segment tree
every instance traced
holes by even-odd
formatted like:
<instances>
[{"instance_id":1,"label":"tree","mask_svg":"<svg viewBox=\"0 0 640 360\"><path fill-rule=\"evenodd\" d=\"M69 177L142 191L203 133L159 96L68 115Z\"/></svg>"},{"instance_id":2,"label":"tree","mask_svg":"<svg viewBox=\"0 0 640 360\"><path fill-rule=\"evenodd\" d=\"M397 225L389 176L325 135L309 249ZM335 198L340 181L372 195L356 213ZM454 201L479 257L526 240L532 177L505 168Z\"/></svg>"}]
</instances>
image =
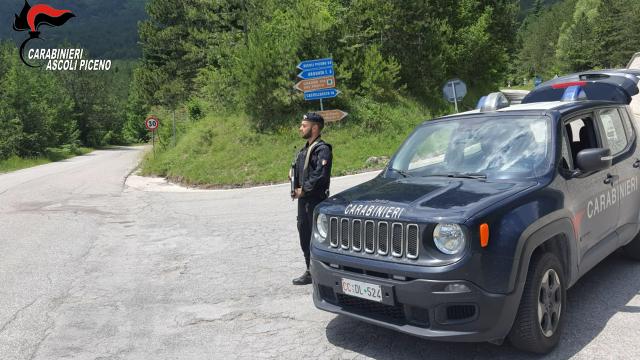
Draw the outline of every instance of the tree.
<instances>
[{"instance_id":1,"label":"tree","mask_svg":"<svg viewBox=\"0 0 640 360\"><path fill-rule=\"evenodd\" d=\"M149 108L143 99L144 97L141 93L141 91L138 87L138 83L134 81L131 81L129 93L126 105L126 118L124 128L124 135L127 140L134 142L143 142L149 140L149 132L144 125L144 121L149 114Z\"/></svg>"},{"instance_id":2,"label":"tree","mask_svg":"<svg viewBox=\"0 0 640 360\"><path fill-rule=\"evenodd\" d=\"M187 6L183 1L173 0L150 0L146 7L149 19L139 24L139 33L142 46L142 66L136 78L148 103L154 105L162 105L175 110L180 102L184 101L193 89L193 81L196 75L198 67L198 60L186 58L187 50L184 40L189 38L187 10Z\"/></svg>"},{"instance_id":3,"label":"tree","mask_svg":"<svg viewBox=\"0 0 640 360\"><path fill-rule=\"evenodd\" d=\"M76 125L71 116L73 102L64 89L60 87L54 75L44 71L27 67L20 62L15 46L10 43L1 43L0 48L0 89L1 99L0 122L0 158L5 158L12 155L27 156L35 156L43 154L47 148L72 142L77 138Z\"/></svg>"},{"instance_id":4,"label":"tree","mask_svg":"<svg viewBox=\"0 0 640 360\"><path fill-rule=\"evenodd\" d=\"M569 0L554 5L546 9L542 10L539 16L531 15L525 19L524 24L519 33L521 47L516 55L516 66L519 77L530 77L536 75L540 75L547 79L558 73L558 64L556 56L558 40L562 29L567 27L571 22L572 17L563 22L564 14L573 13L575 6L575 1Z\"/></svg>"},{"instance_id":5,"label":"tree","mask_svg":"<svg viewBox=\"0 0 640 360\"><path fill-rule=\"evenodd\" d=\"M544 5L544 4L543 0L535 0L532 7L532 13L531 13L534 17L538 17L542 12Z\"/></svg>"}]
</instances>

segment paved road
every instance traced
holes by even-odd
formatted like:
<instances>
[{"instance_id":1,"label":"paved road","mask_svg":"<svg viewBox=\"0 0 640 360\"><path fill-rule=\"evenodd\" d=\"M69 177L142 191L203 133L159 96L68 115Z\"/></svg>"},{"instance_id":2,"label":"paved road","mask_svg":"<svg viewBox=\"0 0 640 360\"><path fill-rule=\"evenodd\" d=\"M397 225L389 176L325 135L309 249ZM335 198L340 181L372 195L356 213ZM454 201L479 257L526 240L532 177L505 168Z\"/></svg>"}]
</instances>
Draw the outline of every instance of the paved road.
<instances>
[{"instance_id":1,"label":"paved road","mask_svg":"<svg viewBox=\"0 0 640 360\"><path fill-rule=\"evenodd\" d=\"M122 182L138 161L141 149L125 148L117 150L99 151L81 157L0 176L0 359L162 359L305 358L350 359L355 358L402 359L503 359L528 358L507 345L438 343L422 340L316 310L310 300L310 287L289 286L291 278L300 274L303 264L298 248L295 224L295 204L287 199L288 185L239 190L179 192L155 191L163 186L127 186ZM561 345L548 359L640 358L640 265L614 254L569 291L568 327ZM334 179L334 192L370 178L371 174Z\"/></svg>"}]
</instances>

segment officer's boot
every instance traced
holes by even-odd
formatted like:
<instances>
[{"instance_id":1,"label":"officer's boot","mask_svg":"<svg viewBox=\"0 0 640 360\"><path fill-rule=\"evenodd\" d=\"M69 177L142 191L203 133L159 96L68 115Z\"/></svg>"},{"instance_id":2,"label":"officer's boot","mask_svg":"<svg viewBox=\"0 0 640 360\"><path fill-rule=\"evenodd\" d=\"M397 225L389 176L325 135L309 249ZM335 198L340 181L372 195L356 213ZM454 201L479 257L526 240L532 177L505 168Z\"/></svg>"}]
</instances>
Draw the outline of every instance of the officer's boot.
<instances>
[{"instance_id":1,"label":"officer's boot","mask_svg":"<svg viewBox=\"0 0 640 360\"><path fill-rule=\"evenodd\" d=\"M295 285L304 285L311 284L312 282L312 278L310 273L307 269L304 274L299 277L292 280L292 283Z\"/></svg>"}]
</instances>

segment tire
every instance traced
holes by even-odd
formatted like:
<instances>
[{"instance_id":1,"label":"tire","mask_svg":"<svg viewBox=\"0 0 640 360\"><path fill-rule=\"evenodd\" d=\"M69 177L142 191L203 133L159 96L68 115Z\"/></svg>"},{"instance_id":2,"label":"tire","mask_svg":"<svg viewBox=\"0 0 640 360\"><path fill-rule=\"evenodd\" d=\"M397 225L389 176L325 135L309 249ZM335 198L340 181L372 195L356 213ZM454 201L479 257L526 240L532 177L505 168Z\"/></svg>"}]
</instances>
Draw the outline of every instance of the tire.
<instances>
[{"instance_id":1,"label":"tire","mask_svg":"<svg viewBox=\"0 0 640 360\"><path fill-rule=\"evenodd\" d=\"M561 264L556 255L552 253L543 253L532 258L516 318L508 337L513 346L521 350L543 354L550 352L559 342L564 322L566 310L566 285Z\"/></svg>"},{"instance_id":2,"label":"tire","mask_svg":"<svg viewBox=\"0 0 640 360\"><path fill-rule=\"evenodd\" d=\"M624 255L634 260L640 260L640 233L636 235L632 241L623 247L623 251Z\"/></svg>"}]
</instances>

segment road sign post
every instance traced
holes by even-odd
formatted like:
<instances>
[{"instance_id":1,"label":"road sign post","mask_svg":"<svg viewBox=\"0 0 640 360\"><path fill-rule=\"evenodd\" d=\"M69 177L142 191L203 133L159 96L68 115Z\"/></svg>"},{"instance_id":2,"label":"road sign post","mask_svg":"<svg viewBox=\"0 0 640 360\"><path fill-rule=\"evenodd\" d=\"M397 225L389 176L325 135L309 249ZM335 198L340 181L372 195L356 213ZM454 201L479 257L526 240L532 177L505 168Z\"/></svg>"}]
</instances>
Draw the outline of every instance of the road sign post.
<instances>
[{"instance_id":1,"label":"road sign post","mask_svg":"<svg viewBox=\"0 0 640 360\"><path fill-rule=\"evenodd\" d=\"M151 132L152 140L152 146L155 156L155 135L156 131L159 126L159 120L157 116L153 115L149 115L145 120L145 127Z\"/></svg>"},{"instance_id":2,"label":"road sign post","mask_svg":"<svg viewBox=\"0 0 640 360\"><path fill-rule=\"evenodd\" d=\"M335 88L335 76L326 76L328 77L323 77L312 79L302 80L295 84L294 89L304 92L312 91L322 89Z\"/></svg>"},{"instance_id":3,"label":"road sign post","mask_svg":"<svg viewBox=\"0 0 640 360\"><path fill-rule=\"evenodd\" d=\"M335 88L336 81L333 67L334 63L332 58L325 58L321 59L307 60L300 62L296 68L302 71L297 75L301 80L294 85L295 89L304 93L304 99L308 101L319 100L320 106L320 113L327 122L339 121L345 117L347 113L340 110L324 110L324 99L333 98L339 95L340 91Z\"/></svg>"},{"instance_id":4,"label":"road sign post","mask_svg":"<svg viewBox=\"0 0 640 360\"><path fill-rule=\"evenodd\" d=\"M443 89L443 93L446 100L454 103L456 113L459 111L458 106L458 102L462 100L467 93L466 84L462 80L458 79L451 79L444 85Z\"/></svg>"},{"instance_id":5,"label":"road sign post","mask_svg":"<svg viewBox=\"0 0 640 360\"><path fill-rule=\"evenodd\" d=\"M319 100L329 98L333 98L340 94L340 91L335 89L321 89L323 90L318 90L307 92L304 93L304 96L305 100Z\"/></svg>"},{"instance_id":6,"label":"road sign post","mask_svg":"<svg viewBox=\"0 0 640 360\"><path fill-rule=\"evenodd\" d=\"M452 83L453 96L454 100L456 114L457 113L459 112L458 107L457 100L457 96L455 86L456 85Z\"/></svg>"},{"instance_id":7,"label":"road sign post","mask_svg":"<svg viewBox=\"0 0 640 360\"><path fill-rule=\"evenodd\" d=\"M323 110L325 111L320 111L319 113L323 118L325 122L336 122L341 120L349 114L345 112L340 110Z\"/></svg>"},{"instance_id":8,"label":"road sign post","mask_svg":"<svg viewBox=\"0 0 640 360\"><path fill-rule=\"evenodd\" d=\"M306 70L318 68L333 67L333 59L331 58L322 58L324 59L306 60L301 62L297 65L297 69L302 70Z\"/></svg>"}]
</instances>

